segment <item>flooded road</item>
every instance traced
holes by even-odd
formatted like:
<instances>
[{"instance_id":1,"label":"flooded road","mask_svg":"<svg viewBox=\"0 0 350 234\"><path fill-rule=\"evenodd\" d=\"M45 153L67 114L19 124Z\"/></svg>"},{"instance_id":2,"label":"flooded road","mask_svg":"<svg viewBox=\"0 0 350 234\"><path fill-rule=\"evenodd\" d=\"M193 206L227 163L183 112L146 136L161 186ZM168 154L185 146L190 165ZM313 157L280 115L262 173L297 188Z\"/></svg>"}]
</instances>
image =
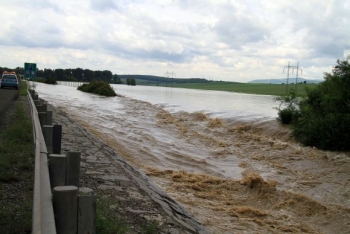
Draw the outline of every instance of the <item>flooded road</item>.
<instances>
[{"instance_id":1,"label":"flooded road","mask_svg":"<svg viewBox=\"0 0 350 234\"><path fill-rule=\"evenodd\" d=\"M334 153L323 151L310 147L303 147L289 139L289 130L278 125L275 120L277 111L273 107L277 105L270 96L251 95L223 92L190 90L154 87L143 87L113 86L116 92L125 97L106 98L77 91L76 88L61 85L55 86L36 84L36 92L51 104L63 110L92 133L104 141L128 161L139 168L173 198L181 204L214 233L350 233L350 166L349 153Z\"/></svg>"}]
</instances>

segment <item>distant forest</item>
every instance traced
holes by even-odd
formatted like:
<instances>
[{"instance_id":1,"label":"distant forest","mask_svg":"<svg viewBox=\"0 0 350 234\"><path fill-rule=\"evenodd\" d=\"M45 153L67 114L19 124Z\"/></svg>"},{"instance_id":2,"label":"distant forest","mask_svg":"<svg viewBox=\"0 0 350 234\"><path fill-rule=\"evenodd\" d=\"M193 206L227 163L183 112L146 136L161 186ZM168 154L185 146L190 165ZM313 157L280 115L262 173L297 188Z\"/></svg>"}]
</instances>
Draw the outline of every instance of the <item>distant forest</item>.
<instances>
[{"instance_id":1,"label":"distant forest","mask_svg":"<svg viewBox=\"0 0 350 234\"><path fill-rule=\"evenodd\" d=\"M78 68L72 69L46 69L37 69L37 78L43 78L48 80L65 81L69 81L90 82L95 80L99 80L104 81L109 83L120 84L124 83L126 84L131 80L135 80L139 84L148 85L146 84L153 85L157 84L162 85L166 84L195 83L205 83L212 82L202 78L171 78L158 76L146 75L120 75L114 74L108 70L94 70ZM24 67L18 67L14 69L4 67L0 67L0 75L4 71L15 71L19 75L24 75Z\"/></svg>"}]
</instances>

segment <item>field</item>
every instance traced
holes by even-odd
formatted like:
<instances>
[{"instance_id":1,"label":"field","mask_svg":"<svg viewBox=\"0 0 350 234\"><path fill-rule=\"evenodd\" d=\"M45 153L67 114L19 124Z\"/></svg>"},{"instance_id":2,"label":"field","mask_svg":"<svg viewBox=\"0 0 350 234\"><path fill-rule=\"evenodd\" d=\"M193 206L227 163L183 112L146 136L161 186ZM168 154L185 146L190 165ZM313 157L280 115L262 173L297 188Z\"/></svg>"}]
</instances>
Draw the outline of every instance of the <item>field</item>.
<instances>
[{"instance_id":1,"label":"field","mask_svg":"<svg viewBox=\"0 0 350 234\"><path fill-rule=\"evenodd\" d=\"M178 84L172 83L166 84L162 83L158 86L165 86L181 88L197 89L208 90L213 90L235 92L252 94L271 95L277 95L275 96L285 95L287 90L286 84L260 84L248 83L226 82L211 82L209 83L184 83ZM294 88L293 89L297 90L297 95L304 96L306 93L305 88L313 88L318 84L299 84L297 85L293 84L289 84L288 89Z\"/></svg>"}]
</instances>

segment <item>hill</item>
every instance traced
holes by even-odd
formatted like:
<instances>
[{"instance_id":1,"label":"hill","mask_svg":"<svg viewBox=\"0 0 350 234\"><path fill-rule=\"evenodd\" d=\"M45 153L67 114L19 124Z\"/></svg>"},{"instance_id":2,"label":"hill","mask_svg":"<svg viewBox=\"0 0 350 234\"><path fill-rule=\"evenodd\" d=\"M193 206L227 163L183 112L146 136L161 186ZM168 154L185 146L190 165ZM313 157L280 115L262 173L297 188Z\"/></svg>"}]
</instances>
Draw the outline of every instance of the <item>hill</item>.
<instances>
[{"instance_id":1,"label":"hill","mask_svg":"<svg viewBox=\"0 0 350 234\"><path fill-rule=\"evenodd\" d=\"M278 79L258 79L250 81L247 83L252 83L275 84L284 84L288 81L287 80L286 78L282 78ZM313 83L315 84L323 82L323 80L321 79L310 79L298 78L298 83L304 83L304 81L307 83L311 84ZM296 81L295 77L291 78L289 78L289 83L295 83Z\"/></svg>"},{"instance_id":2,"label":"hill","mask_svg":"<svg viewBox=\"0 0 350 234\"><path fill-rule=\"evenodd\" d=\"M181 78L171 78L158 76L150 75L118 75L121 80L125 83L125 80L129 78L133 78L135 79L137 84L148 85L175 84L194 83L207 83L211 82L207 80L202 78L185 78L187 79Z\"/></svg>"}]
</instances>

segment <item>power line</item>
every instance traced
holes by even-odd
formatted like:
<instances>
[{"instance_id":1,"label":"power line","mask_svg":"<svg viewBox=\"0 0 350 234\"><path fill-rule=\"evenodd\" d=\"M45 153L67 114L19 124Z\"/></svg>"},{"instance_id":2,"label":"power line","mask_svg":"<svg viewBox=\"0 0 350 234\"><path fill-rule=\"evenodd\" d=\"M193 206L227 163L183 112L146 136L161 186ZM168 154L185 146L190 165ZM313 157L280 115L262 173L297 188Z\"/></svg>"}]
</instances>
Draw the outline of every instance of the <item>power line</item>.
<instances>
[{"instance_id":1,"label":"power line","mask_svg":"<svg viewBox=\"0 0 350 234\"><path fill-rule=\"evenodd\" d=\"M302 70L303 69L299 68L299 63L298 61L297 66L292 66L291 67L290 62L288 62L288 66L286 66L283 68L283 72L284 74L286 67L287 69L287 79L286 90L286 94L288 93L289 79L290 70L293 74L294 70L296 70L296 74L295 91L297 91L297 83L298 79L299 71L300 70L302 74Z\"/></svg>"},{"instance_id":2,"label":"power line","mask_svg":"<svg viewBox=\"0 0 350 234\"><path fill-rule=\"evenodd\" d=\"M172 71L172 72L167 71L164 75L165 76L168 78L170 78L171 75L171 78L174 78L174 75L176 78L176 74Z\"/></svg>"}]
</instances>

